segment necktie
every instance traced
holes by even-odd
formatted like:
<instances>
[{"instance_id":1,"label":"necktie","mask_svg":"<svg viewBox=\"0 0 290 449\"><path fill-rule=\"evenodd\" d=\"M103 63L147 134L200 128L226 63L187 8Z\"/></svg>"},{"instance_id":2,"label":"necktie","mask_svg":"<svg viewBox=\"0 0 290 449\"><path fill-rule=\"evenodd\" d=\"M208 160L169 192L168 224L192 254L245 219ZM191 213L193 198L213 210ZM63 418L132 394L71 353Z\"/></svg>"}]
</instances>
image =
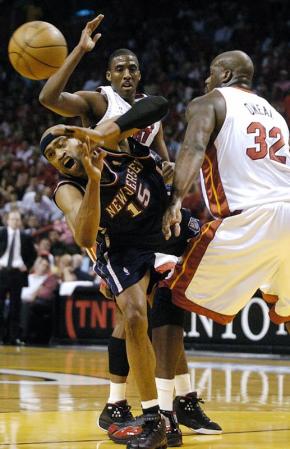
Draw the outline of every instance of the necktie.
<instances>
[{"instance_id":1,"label":"necktie","mask_svg":"<svg viewBox=\"0 0 290 449\"><path fill-rule=\"evenodd\" d=\"M14 255L15 242L16 236L16 231L13 231L13 235L9 251L8 257L7 268L11 268L12 266Z\"/></svg>"}]
</instances>

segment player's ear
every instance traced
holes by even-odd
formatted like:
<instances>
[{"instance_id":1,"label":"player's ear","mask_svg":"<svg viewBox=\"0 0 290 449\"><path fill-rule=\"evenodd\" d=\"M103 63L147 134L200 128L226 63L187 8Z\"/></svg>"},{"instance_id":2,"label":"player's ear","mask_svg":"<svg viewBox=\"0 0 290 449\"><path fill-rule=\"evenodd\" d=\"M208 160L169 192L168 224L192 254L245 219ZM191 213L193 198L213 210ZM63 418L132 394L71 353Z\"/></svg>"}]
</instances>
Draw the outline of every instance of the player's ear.
<instances>
[{"instance_id":1,"label":"player's ear","mask_svg":"<svg viewBox=\"0 0 290 449\"><path fill-rule=\"evenodd\" d=\"M228 69L224 71L223 80L223 84L227 84L232 78L233 74L232 70Z\"/></svg>"},{"instance_id":2,"label":"player's ear","mask_svg":"<svg viewBox=\"0 0 290 449\"><path fill-rule=\"evenodd\" d=\"M111 73L108 69L106 72L106 77L107 81L111 82Z\"/></svg>"}]
</instances>

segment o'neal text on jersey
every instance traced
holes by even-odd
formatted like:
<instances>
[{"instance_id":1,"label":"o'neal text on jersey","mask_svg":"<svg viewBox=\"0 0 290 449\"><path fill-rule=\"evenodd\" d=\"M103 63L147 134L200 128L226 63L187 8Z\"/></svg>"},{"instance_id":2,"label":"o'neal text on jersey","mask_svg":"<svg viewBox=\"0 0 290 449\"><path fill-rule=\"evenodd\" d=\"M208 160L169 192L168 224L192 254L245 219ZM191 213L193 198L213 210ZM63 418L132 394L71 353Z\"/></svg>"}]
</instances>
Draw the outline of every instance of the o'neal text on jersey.
<instances>
[{"instance_id":1,"label":"o'neal text on jersey","mask_svg":"<svg viewBox=\"0 0 290 449\"><path fill-rule=\"evenodd\" d=\"M132 196L135 195L137 201L139 206L142 206L143 209L147 207L149 203L150 199L150 191L142 183L138 178L138 174L143 170L143 165L137 160L133 160L128 166L125 181L125 185L119 188L116 194L113 199L107 207L106 205L106 210L110 217L110 218L114 218L125 206L132 217L139 214L142 210L132 203Z\"/></svg>"}]
</instances>

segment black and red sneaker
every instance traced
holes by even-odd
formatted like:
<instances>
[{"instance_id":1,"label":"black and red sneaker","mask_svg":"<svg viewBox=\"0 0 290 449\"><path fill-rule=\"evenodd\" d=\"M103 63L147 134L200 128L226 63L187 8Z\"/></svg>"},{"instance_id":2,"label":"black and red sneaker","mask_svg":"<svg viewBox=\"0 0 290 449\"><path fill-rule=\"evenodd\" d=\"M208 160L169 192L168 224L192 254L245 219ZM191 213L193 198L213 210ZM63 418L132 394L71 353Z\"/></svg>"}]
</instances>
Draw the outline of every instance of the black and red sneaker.
<instances>
[{"instance_id":1,"label":"black and red sneaker","mask_svg":"<svg viewBox=\"0 0 290 449\"><path fill-rule=\"evenodd\" d=\"M131 412L131 408L128 404L126 400L122 400L115 403L107 403L98 418L97 424L100 428L107 431L111 424L116 423L125 425L127 423L135 420Z\"/></svg>"},{"instance_id":2,"label":"black and red sneaker","mask_svg":"<svg viewBox=\"0 0 290 449\"><path fill-rule=\"evenodd\" d=\"M129 442L132 438L138 435L142 432L142 426L144 422L144 415L136 417L133 421L124 424L122 423L115 423L111 424L108 430L108 435L110 439L116 443L121 444L125 444ZM178 447L182 445L182 435L177 419L175 411L168 411L160 410L161 415L165 422L166 430L166 434L168 447Z\"/></svg>"},{"instance_id":3,"label":"black and red sneaker","mask_svg":"<svg viewBox=\"0 0 290 449\"><path fill-rule=\"evenodd\" d=\"M127 445L127 449L167 449L166 425L164 420L159 413L154 414L143 414L144 423L142 426L142 432L129 441Z\"/></svg>"},{"instance_id":4,"label":"black and red sneaker","mask_svg":"<svg viewBox=\"0 0 290 449\"><path fill-rule=\"evenodd\" d=\"M133 421L132 424L123 425L112 423L114 424L111 424L108 430L108 435L111 440L118 444L127 444L130 440L136 436L137 436L142 433L142 426L138 426Z\"/></svg>"}]
</instances>

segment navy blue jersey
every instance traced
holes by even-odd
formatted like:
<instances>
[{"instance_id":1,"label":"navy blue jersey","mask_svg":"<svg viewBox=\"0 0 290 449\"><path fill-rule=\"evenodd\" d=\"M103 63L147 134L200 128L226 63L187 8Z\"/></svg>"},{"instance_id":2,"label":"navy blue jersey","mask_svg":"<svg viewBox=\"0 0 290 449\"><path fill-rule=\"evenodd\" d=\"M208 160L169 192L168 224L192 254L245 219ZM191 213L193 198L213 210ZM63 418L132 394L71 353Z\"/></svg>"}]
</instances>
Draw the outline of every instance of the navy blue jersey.
<instances>
[{"instance_id":1,"label":"navy blue jersey","mask_svg":"<svg viewBox=\"0 0 290 449\"><path fill-rule=\"evenodd\" d=\"M128 139L130 146L130 154L123 152L111 152L106 150L106 155L101 181L101 213L100 230L97 237L99 253L112 252L117 252L128 247L143 250L152 250L163 253L180 255L184 250L183 242L192 236L192 230L188 228L187 223L180 238L172 237L169 241L165 240L162 231L162 219L169 202L167 190L163 180L161 166L161 159L147 147L132 139ZM86 181L67 177L59 182L57 189L62 183L71 183L84 192L86 185Z\"/></svg>"},{"instance_id":2,"label":"navy blue jersey","mask_svg":"<svg viewBox=\"0 0 290 449\"><path fill-rule=\"evenodd\" d=\"M152 248L156 250L163 238L161 228L162 218L168 204L168 195L162 176L162 169L152 152L146 147L130 138L130 146L131 154L123 153L108 153L105 159L103 174L106 179L101 181L101 227L105 228L112 248L130 247Z\"/></svg>"}]
</instances>

